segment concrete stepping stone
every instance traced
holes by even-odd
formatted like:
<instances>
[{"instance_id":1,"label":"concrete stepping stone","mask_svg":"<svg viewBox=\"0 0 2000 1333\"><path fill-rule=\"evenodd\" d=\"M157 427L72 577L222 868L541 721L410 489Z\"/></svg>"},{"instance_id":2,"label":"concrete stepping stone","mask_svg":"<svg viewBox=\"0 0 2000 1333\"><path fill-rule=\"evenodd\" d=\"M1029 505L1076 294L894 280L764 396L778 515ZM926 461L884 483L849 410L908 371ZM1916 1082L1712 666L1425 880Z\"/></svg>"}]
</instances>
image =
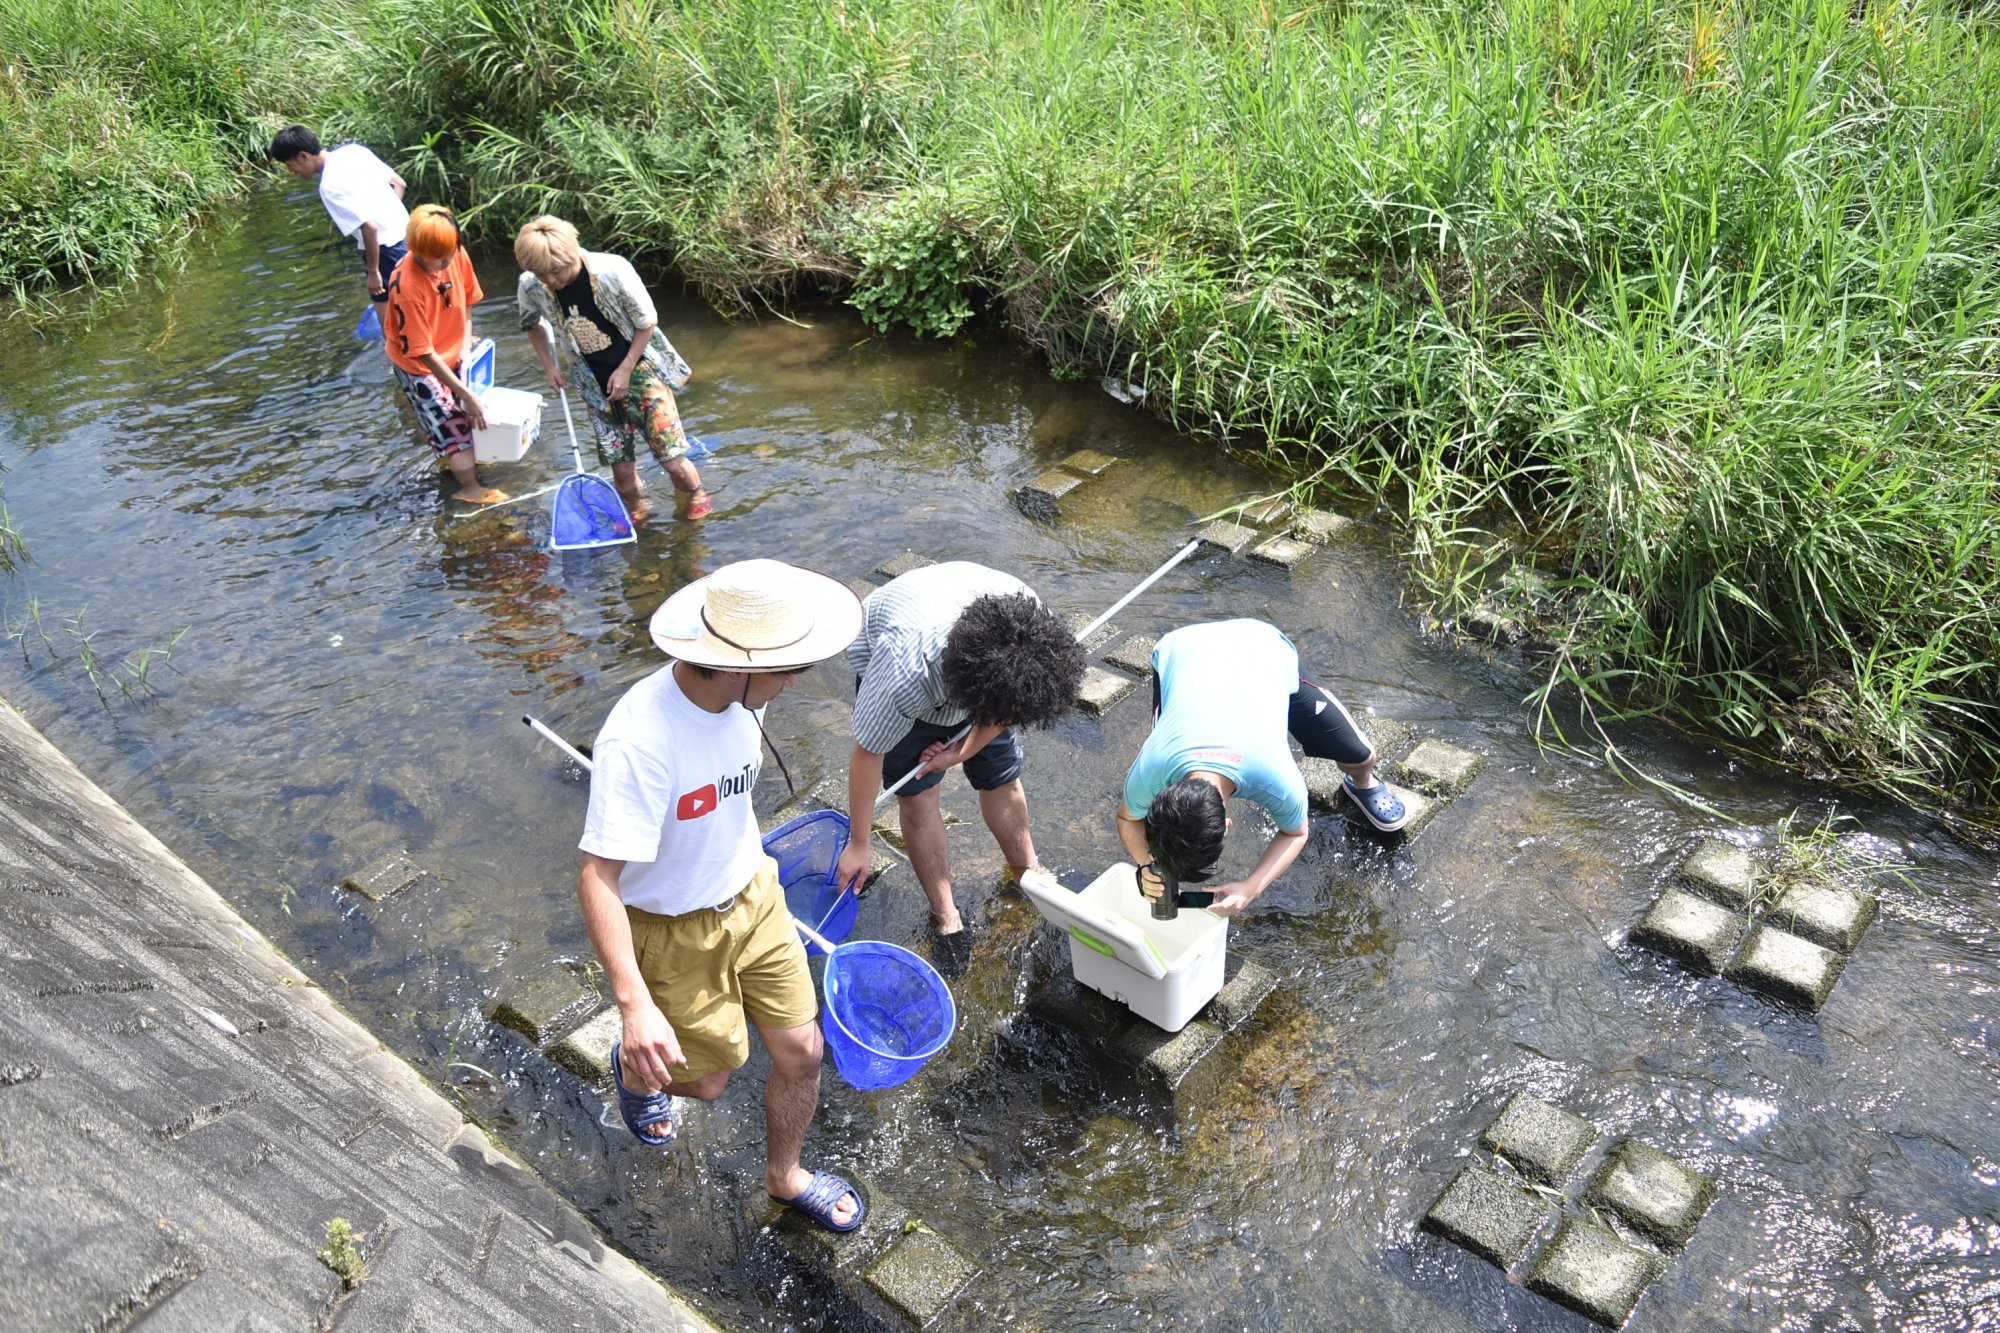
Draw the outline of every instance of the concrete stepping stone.
<instances>
[{"instance_id":1,"label":"concrete stepping stone","mask_svg":"<svg viewBox=\"0 0 2000 1333\"><path fill-rule=\"evenodd\" d=\"M892 580L914 570L930 566L937 563L929 557L906 551L881 563L873 572L876 577L886 581Z\"/></svg>"},{"instance_id":2,"label":"concrete stepping stone","mask_svg":"<svg viewBox=\"0 0 2000 1333\"><path fill-rule=\"evenodd\" d=\"M1018 508L1028 517L1043 520L1051 520L1059 516L1061 499L1082 484L1083 479L1061 469L1052 469L1035 477L1014 492L1014 499Z\"/></svg>"},{"instance_id":3,"label":"concrete stepping stone","mask_svg":"<svg viewBox=\"0 0 2000 1333\"><path fill-rule=\"evenodd\" d=\"M1720 975L1750 925L1745 915L1671 886L1661 894L1629 936L1634 943L1676 957L1703 975Z\"/></svg>"},{"instance_id":4,"label":"concrete stepping stone","mask_svg":"<svg viewBox=\"0 0 2000 1333\"><path fill-rule=\"evenodd\" d=\"M1739 955L1727 970L1728 977L1814 1013L1822 1006L1838 979L1847 959L1842 955L1764 922L1753 927Z\"/></svg>"},{"instance_id":5,"label":"concrete stepping stone","mask_svg":"<svg viewBox=\"0 0 2000 1333\"><path fill-rule=\"evenodd\" d=\"M423 881L428 875L405 852L399 851L382 857L361 870L342 878L341 887L376 902L385 900Z\"/></svg>"},{"instance_id":6,"label":"concrete stepping stone","mask_svg":"<svg viewBox=\"0 0 2000 1333\"><path fill-rule=\"evenodd\" d=\"M544 1045L564 1026L596 1006L598 997L566 969L558 967L540 973L513 987L496 1001L488 1013L492 1020L524 1036L538 1047Z\"/></svg>"},{"instance_id":7,"label":"concrete stepping stone","mask_svg":"<svg viewBox=\"0 0 2000 1333\"><path fill-rule=\"evenodd\" d=\"M1104 655L1103 659L1107 664L1129 672L1142 679L1150 677L1153 673L1152 655L1157 645L1157 637L1149 635L1133 635Z\"/></svg>"},{"instance_id":8,"label":"concrete stepping stone","mask_svg":"<svg viewBox=\"0 0 2000 1333\"><path fill-rule=\"evenodd\" d=\"M1878 908L1874 895L1837 885L1803 884L1789 889L1765 917L1766 921L1823 947L1844 954L1851 954L1872 924Z\"/></svg>"},{"instance_id":9,"label":"concrete stepping stone","mask_svg":"<svg viewBox=\"0 0 2000 1333\"><path fill-rule=\"evenodd\" d=\"M1647 1285L1663 1270L1661 1258L1624 1242L1606 1228L1575 1218L1565 1218L1554 1239L1542 1250L1526 1283L1529 1289L1610 1328L1622 1328Z\"/></svg>"},{"instance_id":10,"label":"concrete stepping stone","mask_svg":"<svg viewBox=\"0 0 2000 1333\"><path fill-rule=\"evenodd\" d=\"M1117 457L1092 449L1083 449L1071 453L1061 460L1059 466L1082 475L1096 477L1120 461Z\"/></svg>"},{"instance_id":11,"label":"concrete stepping stone","mask_svg":"<svg viewBox=\"0 0 2000 1333\"><path fill-rule=\"evenodd\" d=\"M1114 621L1101 626L1086 639L1080 642L1086 653L1097 651L1119 634L1120 628ZM1060 618L1073 636L1080 634L1097 616L1093 613L1074 611L1063 614Z\"/></svg>"},{"instance_id":12,"label":"concrete stepping stone","mask_svg":"<svg viewBox=\"0 0 2000 1333\"><path fill-rule=\"evenodd\" d=\"M1143 1096L1155 1105L1171 1106L1175 1120L1183 1119L1209 1100L1226 1079L1231 1062L1217 1058L1228 1036L1222 1028L1197 1018L1177 1033L1169 1034L1142 1019L1131 1017L1104 1048L1111 1059L1127 1070Z\"/></svg>"},{"instance_id":13,"label":"concrete stepping stone","mask_svg":"<svg viewBox=\"0 0 2000 1333\"><path fill-rule=\"evenodd\" d=\"M1539 1230L1559 1212L1554 1204L1507 1180L1480 1164L1465 1165L1427 1212L1423 1221L1424 1227L1463 1247L1505 1271L1510 1269L1525 1255Z\"/></svg>"},{"instance_id":14,"label":"concrete stepping stone","mask_svg":"<svg viewBox=\"0 0 2000 1333\"><path fill-rule=\"evenodd\" d=\"M862 1279L869 1292L896 1316L903 1327L925 1329L945 1313L978 1274L980 1268L939 1235L920 1224L891 1247L887 1255L866 1271Z\"/></svg>"},{"instance_id":15,"label":"concrete stepping stone","mask_svg":"<svg viewBox=\"0 0 2000 1333\"><path fill-rule=\"evenodd\" d=\"M1381 834L1343 791L1341 771L1331 761L1307 757L1300 762L1307 783L1310 809L1346 814L1360 827L1383 837L1413 837L1423 829L1446 804L1395 783L1387 783L1390 790L1405 806L1409 813L1409 819L1402 828L1393 833Z\"/></svg>"},{"instance_id":16,"label":"concrete stepping stone","mask_svg":"<svg viewBox=\"0 0 2000 1333\"><path fill-rule=\"evenodd\" d=\"M1233 1033L1244 1027L1277 989L1279 979L1275 973L1259 964L1231 955L1225 963L1225 981L1220 991L1200 1013L1198 1018L1214 1025L1226 1033Z\"/></svg>"},{"instance_id":17,"label":"concrete stepping stone","mask_svg":"<svg viewBox=\"0 0 2000 1333\"><path fill-rule=\"evenodd\" d=\"M1302 509L1293 516L1290 531L1293 536L1316 545L1329 545L1352 525L1352 520L1329 511L1313 509Z\"/></svg>"},{"instance_id":18,"label":"concrete stepping stone","mask_svg":"<svg viewBox=\"0 0 2000 1333\"><path fill-rule=\"evenodd\" d=\"M1714 1183L1706 1176L1639 1141L1629 1138L1621 1140L1608 1154L1586 1196L1586 1202L1610 1208L1631 1227L1668 1251L1680 1251L1714 1199Z\"/></svg>"},{"instance_id":19,"label":"concrete stepping stone","mask_svg":"<svg viewBox=\"0 0 2000 1333\"><path fill-rule=\"evenodd\" d=\"M1437 740L1427 739L1420 743L1401 761L1399 769L1403 782L1425 794L1448 800L1462 794L1482 771L1486 761L1484 756Z\"/></svg>"},{"instance_id":20,"label":"concrete stepping stone","mask_svg":"<svg viewBox=\"0 0 2000 1333\"><path fill-rule=\"evenodd\" d=\"M1680 880L1697 892L1735 910L1746 911L1754 904L1759 873L1755 860L1747 850L1721 840L1712 838L1703 840L1677 871Z\"/></svg>"},{"instance_id":21,"label":"concrete stepping stone","mask_svg":"<svg viewBox=\"0 0 2000 1333\"><path fill-rule=\"evenodd\" d=\"M1241 516L1245 521L1265 526L1278 522L1288 516L1293 507L1289 496L1276 496L1253 505L1241 511Z\"/></svg>"},{"instance_id":22,"label":"concrete stepping stone","mask_svg":"<svg viewBox=\"0 0 2000 1333\"><path fill-rule=\"evenodd\" d=\"M1225 520L1209 523L1196 536L1204 547L1218 549L1231 554L1240 551L1259 536L1253 528Z\"/></svg>"},{"instance_id":23,"label":"concrete stepping stone","mask_svg":"<svg viewBox=\"0 0 2000 1333\"><path fill-rule=\"evenodd\" d=\"M1248 554L1252 560L1275 565L1291 571L1317 551L1315 546L1289 537L1276 536L1267 539L1251 549Z\"/></svg>"},{"instance_id":24,"label":"concrete stepping stone","mask_svg":"<svg viewBox=\"0 0 2000 1333\"><path fill-rule=\"evenodd\" d=\"M752 1197L747 1209L753 1227L772 1236L798 1262L822 1274L833 1289L870 1325L908 1331L927 1328L940 1321L981 1272L979 1266L899 1201L849 1171L841 1172L868 1201L869 1215L859 1230L841 1235L818 1226L796 1211L766 1199L758 1176L744 1187Z\"/></svg>"},{"instance_id":25,"label":"concrete stepping stone","mask_svg":"<svg viewBox=\"0 0 2000 1333\"><path fill-rule=\"evenodd\" d=\"M1129 678L1092 665L1087 667L1077 689L1076 702L1080 709L1093 715L1101 715L1136 689L1136 683Z\"/></svg>"},{"instance_id":26,"label":"concrete stepping stone","mask_svg":"<svg viewBox=\"0 0 2000 1333\"><path fill-rule=\"evenodd\" d=\"M622 1034L622 1014L616 1006L610 1006L602 1010L549 1049L549 1056L555 1063L593 1084L611 1082L611 1046Z\"/></svg>"},{"instance_id":27,"label":"concrete stepping stone","mask_svg":"<svg viewBox=\"0 0 2000 1333\"><path fill-rule=\"evenodd\" d=\"M1529 1179L1561 1189L1576 1166L1598 1139L1598 1130L1589 1122L1524 1092L1514 1096L1479 1139L1482 1146L1504 1158Z\"/></svg>"}]
</instances>

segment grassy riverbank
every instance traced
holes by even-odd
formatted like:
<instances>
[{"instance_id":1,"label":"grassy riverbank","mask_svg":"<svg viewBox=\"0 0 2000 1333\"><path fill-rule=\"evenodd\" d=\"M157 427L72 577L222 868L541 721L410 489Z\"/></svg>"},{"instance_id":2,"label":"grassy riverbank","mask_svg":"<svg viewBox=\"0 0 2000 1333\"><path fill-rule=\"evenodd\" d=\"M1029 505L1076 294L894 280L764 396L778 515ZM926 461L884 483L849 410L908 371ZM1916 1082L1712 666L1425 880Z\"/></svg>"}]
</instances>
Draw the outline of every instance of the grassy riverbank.
<instances>
[{"instance_id":1,"label":"grassy riverbank","mask_svg":"<svg viewBox=\"0 0 2000 1333\"><path fill-rule=\"evenodd\" d=\"M1535 610L1560 645L1554 692L1566 718L1579 691L1600 717L1654 711L1831 773L1990 803L2000 757L2000 495L1995 479L2000 157L1987 104L2000 92L2000 48L1990 3L1515 0L1479 5L1378 0L1280 10L1243 0L852 0L821 6L770 0L466 0L445 24L416 0L352 0L318 11L310 44L276 52L298 118L336 118L394 157L421 197L449 198L493 236L543 208L572 215L593 242L672 261L720 301L757 309L803 291L831 290L891 326L948 334L982 304L1066 374L1116 373L1178 424L1281 456L1297 474L1380 494L1407 517L1418 570L1447 617L1477 597L1508 532L1555 581Z\"/></svg>"}]
</instances>

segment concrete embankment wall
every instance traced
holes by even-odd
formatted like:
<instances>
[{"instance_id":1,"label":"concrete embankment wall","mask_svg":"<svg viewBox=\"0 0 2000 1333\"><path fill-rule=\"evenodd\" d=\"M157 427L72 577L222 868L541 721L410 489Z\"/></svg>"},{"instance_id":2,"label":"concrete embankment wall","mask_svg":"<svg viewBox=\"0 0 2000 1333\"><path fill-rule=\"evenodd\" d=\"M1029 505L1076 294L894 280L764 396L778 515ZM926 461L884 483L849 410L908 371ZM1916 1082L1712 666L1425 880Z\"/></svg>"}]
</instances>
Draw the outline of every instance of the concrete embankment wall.
<instances>
[{"instance_id":1,"label":"concrete embankment wall","mask_svg":"<svg viewBox=\"0 0 2000 1333\"><path fill-rule=\"evenodd\" d=\"M23 1330L128 1327L209 1329L454 1328L712 1330L687 1303L610 1246L592 1224L503 1151L286 960L218 895L13 711L0 701L0 1327ZM359 1232L360 1281L348 1284L318 1254L336 1216Z\"/></svg>"}]
</instances>

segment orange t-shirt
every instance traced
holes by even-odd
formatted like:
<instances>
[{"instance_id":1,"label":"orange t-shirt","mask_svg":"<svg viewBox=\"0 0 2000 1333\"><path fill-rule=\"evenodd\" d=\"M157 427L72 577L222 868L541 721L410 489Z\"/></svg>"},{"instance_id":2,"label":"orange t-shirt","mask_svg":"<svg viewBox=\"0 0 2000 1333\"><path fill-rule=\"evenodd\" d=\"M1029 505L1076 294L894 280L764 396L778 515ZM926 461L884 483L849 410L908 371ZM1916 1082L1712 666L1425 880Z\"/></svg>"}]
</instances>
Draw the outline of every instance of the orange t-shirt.
<instances>
[{"instance_id":1,"label":"orange t-shirt","mask_svg":"<svg viewBox=\"0 0 2000 1333\"><path fill-rule=\"evenodd\" d=\"M387 283L388 298L383 320L386 350L393 365L418 376L432 372L420 359L424 353L434 353L456 372L465 351L469 333L469 307L484 297L468 253L460 247L442 272L434 274L423 268L414 254L407 254L395 267Z\"/></svg>"}]
</instances>

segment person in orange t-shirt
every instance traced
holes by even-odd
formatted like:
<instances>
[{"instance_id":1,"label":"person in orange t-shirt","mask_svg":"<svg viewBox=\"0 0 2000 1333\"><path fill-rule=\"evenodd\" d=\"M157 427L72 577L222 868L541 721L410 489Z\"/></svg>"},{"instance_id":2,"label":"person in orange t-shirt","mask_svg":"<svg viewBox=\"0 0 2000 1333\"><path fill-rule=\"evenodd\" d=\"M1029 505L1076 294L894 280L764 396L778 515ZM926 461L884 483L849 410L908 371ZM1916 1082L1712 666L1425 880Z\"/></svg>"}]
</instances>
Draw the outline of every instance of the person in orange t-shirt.
<instances>
[{"instance_id":1,"label":"person in orange t-shirt","mask_svg":"<svg viewBox=\"0 0 2000 1333\"><path fill-rule=\"evenodd\" d=\"M446 462L459 487L454 500L489 505L507 499L503 492L483 486L476 474L471 432L488 424L480 401L461 379L462 359L471 339L470 307L484 296L450 210L435 204L423 204L411 212L406 241L409 251L388 278L388 301L383 319L386 350L396 379L412 405L430 448Z\"/></svg>"}]
</instances>

